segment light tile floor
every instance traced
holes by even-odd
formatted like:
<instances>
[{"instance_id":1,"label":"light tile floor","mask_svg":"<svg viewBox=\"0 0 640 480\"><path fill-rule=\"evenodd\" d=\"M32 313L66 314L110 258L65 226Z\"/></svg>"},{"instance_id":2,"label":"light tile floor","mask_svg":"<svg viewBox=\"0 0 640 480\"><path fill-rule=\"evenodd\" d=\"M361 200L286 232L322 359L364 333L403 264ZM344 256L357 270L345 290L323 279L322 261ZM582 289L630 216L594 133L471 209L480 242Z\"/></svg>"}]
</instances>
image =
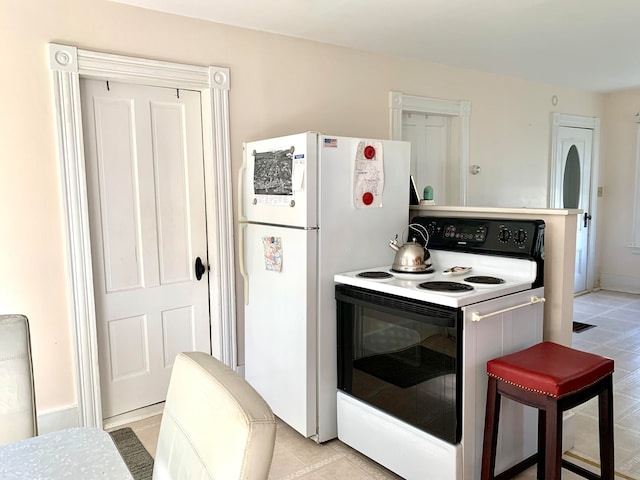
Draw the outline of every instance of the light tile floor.
<instances>
[{"instance_id":1,"label":"light tile floor","mask_svg":"<svg viewBox=\"0 0 640 480\"><path fill-rule=\"evenodd\" d=\"M635 295L605 291L599 291L576 298L574 302L574 319L584 323L595 324L596 328L573 334L573 347L606 356L615 359L614 388L615 444L615 459L616 479L640 480L640 295ZM321 445L303 437L279 420L273 461L269 480L291 480L295 479L314 480L393 480L401 478L336 439ZM576 431L574 447L569 453L574 461L598 473L597 399L593 399L575 409ZM160 423L160 415L126 425L134 430L149 452L154 456ZM535 478L535 466L517 477L522 480ZM583 478L563 469L563 479L569 480Z\"/></svg>"}]
</instances>

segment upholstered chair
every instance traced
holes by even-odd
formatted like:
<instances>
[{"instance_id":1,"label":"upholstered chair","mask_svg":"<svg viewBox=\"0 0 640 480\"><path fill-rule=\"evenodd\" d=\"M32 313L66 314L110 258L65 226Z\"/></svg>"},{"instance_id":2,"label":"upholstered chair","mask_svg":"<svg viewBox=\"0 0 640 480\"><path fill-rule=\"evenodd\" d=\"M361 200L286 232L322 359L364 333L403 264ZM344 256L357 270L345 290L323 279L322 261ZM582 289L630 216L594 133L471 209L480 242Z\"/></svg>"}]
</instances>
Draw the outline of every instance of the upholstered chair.
<instances>
[{"instance_id":1,"label":"upholstered chair","mask_svg":"<svg viewBox=\"0 0 640 480\"><path fill-rule=\"evenodd\" d=\"M267 478L272 460L276 433L276 422L271 409L259 394L241 377L232 370L208 354L196 352L178 354L174 364L160 429L153 474L153 480L178 479L189 479L262 480Z\"/></svg>"},{"instance_id":2,"label":"upholstered chair","mask_svg":"<svg viewBox=\"0 0 640 480\"><path fill-rule=\"evenodd\" d=\"M30 340L28 320L24 315L0 315L0 446L37 435L37 426Z\"/></svg>"}]
</instances>

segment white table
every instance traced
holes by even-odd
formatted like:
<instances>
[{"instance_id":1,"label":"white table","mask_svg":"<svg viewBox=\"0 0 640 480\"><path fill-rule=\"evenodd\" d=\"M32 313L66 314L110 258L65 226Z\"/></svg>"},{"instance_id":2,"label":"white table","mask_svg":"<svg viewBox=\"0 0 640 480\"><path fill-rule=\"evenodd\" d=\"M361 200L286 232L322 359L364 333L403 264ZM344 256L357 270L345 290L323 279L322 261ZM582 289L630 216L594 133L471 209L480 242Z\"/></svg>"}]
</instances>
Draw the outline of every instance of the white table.
<instances>
[{"instance_id":1,"label":"white table","mask_svg":"<svg viewBox=\"0 0 640 480\"><path fill-rule=\"evenodd\" d=\"M111 480L134 480L109 434L99 428L73 428L58 431L6 445L0 447L0 479L5 480L38 480L77 479L90 480L107 478Z\"/></svg>"}]
</instances>

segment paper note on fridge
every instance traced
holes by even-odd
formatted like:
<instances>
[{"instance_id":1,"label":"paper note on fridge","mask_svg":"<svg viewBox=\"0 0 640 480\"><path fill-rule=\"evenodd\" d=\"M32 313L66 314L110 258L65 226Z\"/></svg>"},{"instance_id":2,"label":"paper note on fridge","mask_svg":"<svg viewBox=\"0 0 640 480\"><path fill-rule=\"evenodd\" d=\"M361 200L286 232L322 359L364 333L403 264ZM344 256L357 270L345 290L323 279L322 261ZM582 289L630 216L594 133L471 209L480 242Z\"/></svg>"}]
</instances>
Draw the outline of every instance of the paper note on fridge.
<instances>
[{"instance_id":1,"label":"paper note on fridge","mask_svg":"<svg viewBox=\"0 0 640 480\"><path fill-rule=\"evenodd\" d=\"M292 180L292 191L299 191L303 190L304 182L305 163L304 154L294 155L293 163Z\"/></svg>"},{"instance_id":2,"label":"paper note on fridge","mask_svg":"<svg viewBox=\"0 0 640 480\"><path fill-rule=\"evenodd\" d=\"M259 152L255 153L253 182L254 192L257 196L258 202L271 205L278 204L289 205L290 199L294 189L293 184L293 161L290 149L265 152Z\"/></svg>"},{"instance_id":3,"label":"paper note on fridge","mask_svg":"<svg viewBox=\"0 0 640 480\"><path fill-rule=\"evenodd\" d=\"M282 237L265 236L262 239L264 250L265 269L267 270L279 272L282 270Z\"/></svg>"},{"instance_id":4,"label":"paper note on fridge","mask_svg":"<svg viewBox=\"0 0 640 480\"><path fill-rule=\"evenodd\" d=\"M383 151L382 142L366 142L362 141L358 144L354 167L354 188L353 192L354 204L355 208L382 208L382 195L384 187L384 172Z\"/></svg>"}]
</instances>

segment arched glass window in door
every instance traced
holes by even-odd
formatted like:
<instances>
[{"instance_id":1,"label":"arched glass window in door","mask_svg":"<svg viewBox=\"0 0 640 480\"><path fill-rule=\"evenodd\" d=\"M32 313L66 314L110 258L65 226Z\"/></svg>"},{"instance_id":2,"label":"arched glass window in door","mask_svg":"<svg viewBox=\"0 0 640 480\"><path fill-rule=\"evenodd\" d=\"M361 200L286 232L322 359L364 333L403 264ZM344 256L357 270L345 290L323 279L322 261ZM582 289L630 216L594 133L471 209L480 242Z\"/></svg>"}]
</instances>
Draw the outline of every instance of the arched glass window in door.
<instances>
[{"instance_id":1,"label":"arched glass window in door","mask_svg":"<svg viewBox=\"0 0 640 480\"><path fill-rule=\"evenodd\" d=\"M574 209L579 209L580 187L581 174L579 152L574 144L570 148L565 161L563 184L563 208Z\"/></svg>"}]
</instances>

